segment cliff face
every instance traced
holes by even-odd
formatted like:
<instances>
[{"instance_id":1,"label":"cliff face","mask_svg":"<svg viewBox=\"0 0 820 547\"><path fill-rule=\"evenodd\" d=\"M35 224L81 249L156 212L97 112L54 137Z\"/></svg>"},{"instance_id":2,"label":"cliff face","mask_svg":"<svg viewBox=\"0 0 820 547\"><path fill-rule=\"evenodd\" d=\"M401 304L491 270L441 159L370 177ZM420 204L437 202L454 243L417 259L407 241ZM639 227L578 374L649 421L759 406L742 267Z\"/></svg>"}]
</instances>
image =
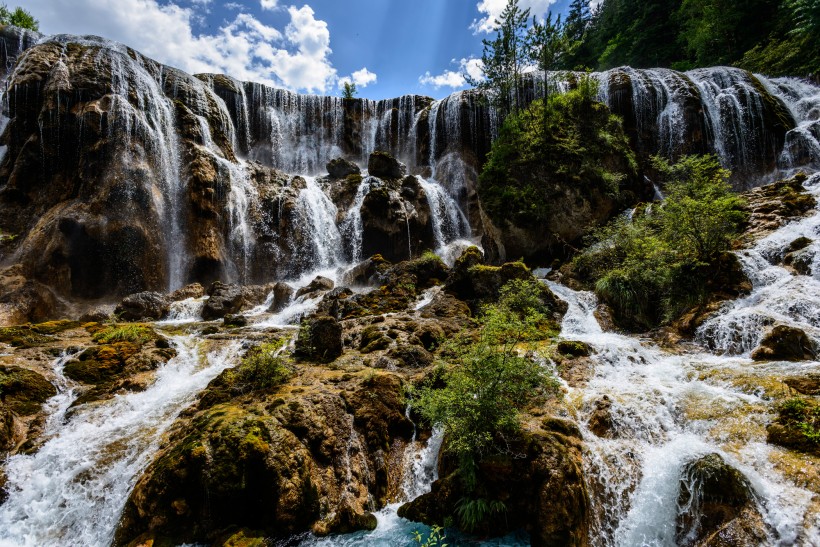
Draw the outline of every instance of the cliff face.
<instances>
[{"instance_id":1,"label":"cliff face","mask_svg":"<svg viewBox=\"0 0 820 547\"><path fill-rule=\"evenodd\" d=\"M187 282L220 280L258 283L297 275L377 252L395 260L462 238L486 235L491 249L527 249L514 226L496 231L483 213L476 180L499 123L492 111L473 92L459 92L439 102L416 95L381 101L300 95L218 75L192 76L152 61L128 47L94 37L57 36L48 38L9 27L0 30L0 59L6 82L0 172L0 299L6 321L38 318L38 310L53 310L60 300L112 298L141 290L173 290ZM728 68L689 72L616 70L596 76L601 82L601 99L625 119L625 129L638 156L715 151L747 181L757 180L774 169L817 160L793 134L795 122L788 108L753 75ZM327 161L341 156L363 165L373 151L384 150L408 164L408 173L426 177L391 183L388 177L368 179L294 176L324 174ZM580 216L595 219L618 213L607 209ZM573 192L557 192L570 197L558 209L573 209Z\"/></svg>"}]
</instances>

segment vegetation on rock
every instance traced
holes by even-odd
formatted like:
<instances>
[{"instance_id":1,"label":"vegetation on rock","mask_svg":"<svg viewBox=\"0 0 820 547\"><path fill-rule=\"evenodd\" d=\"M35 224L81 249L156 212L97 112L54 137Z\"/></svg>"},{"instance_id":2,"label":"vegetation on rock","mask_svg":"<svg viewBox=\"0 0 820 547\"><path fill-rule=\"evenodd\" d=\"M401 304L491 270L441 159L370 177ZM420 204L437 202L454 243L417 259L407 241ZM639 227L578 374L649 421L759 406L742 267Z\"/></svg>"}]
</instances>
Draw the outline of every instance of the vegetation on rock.
<instances>
[{"instance_id":1,"label":"vegetation on rock","mask_svg":"<svg viewBox=\"0 0 820 547\"><path fill-rule=\"evenodd\" d=\"M576 273L594 283L597 295L614 309L616 319L622 326L634 329L648 329L673 320L687 308L701 303L705 299L707 282L718 273L714 267L720 263L721 252L728 249L733 238L737 236L746 217L742 198L732 192L727 182L729 175L712 156L690 156L673 165L656 157L654 163L662 177L667 196L665 201L635 213L633 218L621 217L594 233L590 239L591 245L573 261Z\"/></svg>"},{"instance_id":2,"label":"vegetation on rock","mask_svg":"<svg viewBox=\"0 0 820 547\"><path fill-rule=\"evenodd\" d=\"M17 7L13 10L9 10L6 4L0 4L0 25L12 25L17 27L31 30L36 32L39 31L39 21L33 17L33 15L21 7Z\"/></svg>"},{"instance_id":3,"label":"vegetation on rock","mask_svg":"<svg viewBox=\"0 0 820 547\"><path fill-rule=\"evenodd\" d=\"M557 391L555 380L540 363L519 353L519 344L548 336L542 327L546 323L548 310L540 296L536 281L513 280L503 287L498 304L487 306L479 320L481 326L474 338L460 338L445 346L442 351L447 358L440 375L440 380L424 385L413 394L413 405L428 422L444 428L447 451L458 458L460 474L470 494L475 487L477 465L484 458L509 451L510 437L519 431L519 412L537 400L554 396ZM457 510L462 528L472 530L489 514L502 510L495 499L465 498Z\"/></svg>"}]
</instances>

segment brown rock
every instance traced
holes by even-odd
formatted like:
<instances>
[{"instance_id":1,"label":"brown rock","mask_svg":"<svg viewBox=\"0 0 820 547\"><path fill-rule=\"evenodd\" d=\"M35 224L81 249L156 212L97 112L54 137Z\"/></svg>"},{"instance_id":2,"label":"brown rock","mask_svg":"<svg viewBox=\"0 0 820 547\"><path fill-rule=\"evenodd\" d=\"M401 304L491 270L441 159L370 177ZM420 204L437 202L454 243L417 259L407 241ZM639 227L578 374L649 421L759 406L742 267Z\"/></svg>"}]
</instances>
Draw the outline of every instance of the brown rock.
<instances>
[{"instance_id":1,"label":"brown rock","mask_svg":"<svg viewBox=\"0 0 820 547\"><path fill-rule=\"evenodd\" d=\"M802 330L785 325L775 325L764 337L759 346L751 354L752 359L760 361L782 360L787 361L797 361L814 359L816 355L816 349L814 344Z\"/></svg>"}]
</instances>

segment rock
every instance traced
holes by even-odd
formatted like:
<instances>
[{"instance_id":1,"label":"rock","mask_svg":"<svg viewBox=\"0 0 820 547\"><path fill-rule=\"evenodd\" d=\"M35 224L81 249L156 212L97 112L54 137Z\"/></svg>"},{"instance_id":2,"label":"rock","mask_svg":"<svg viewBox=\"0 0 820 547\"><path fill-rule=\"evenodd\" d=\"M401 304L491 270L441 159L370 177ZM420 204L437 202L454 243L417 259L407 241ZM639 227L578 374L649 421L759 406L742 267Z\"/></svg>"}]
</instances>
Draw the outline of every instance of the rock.
<instances>
[{"instance_id":1,"label":"rock","mask_svg":"<svg viewBox=\"0 0 820 547\"><path fill-rule=\"evenodd\" d=\"M320 315L303 321L296 341L295 350L296 354L309 359L313 359L323 362L331 362L341 355L343 350L342 335L342 328L335 318L324 315Z\"/></svg>"},{"instance_id":2,"label":"rock","mask_svg":"<svg viewBox=\"0 0 820 547\"><path fill-rule=\"evenodd\" d=\"M342 158L336 158L327 163L327 170L331 178L336 179L344 179L349 175L360 174L360 168L355 164Z\"/></svg>"},{"instance_id":3,"label":"rock","mask_svg":"<svg viewBox=\"0 0 820 547\"><path fill-rule=\"evenodd\" d=\"M546 419L540 430L522 432L517 438L509 439L511 452L518 456L503 455L487 457L478 465L477 473L478 495L486 500L502 500L507 511L486 517L473 532L480 536L497 537L522 527L529 532L532 545L539 546L561 545L574 546L587 546L588 542L590 512L586 487L583 475L580 434L576 427L561 420ZM442 457L439 468L440 478L433 483L431 491L401 506L398 511L399 516L417 522L442 525L447 521L458 527L457 505L467 494L457 472L457 463L454 458Z\"/></svg>"},{"instance_id":4,"label":"rock","mask_svg":"<svg viewBox=\"0 0 820 547\"><path fill-rule=\"evenodd\" d=\"M248 325L248 321L247 317L243 315L233 314L227 314L223 319L223 324L227 327L243 327Z\"/></svg>"},{"instance_id":5,"label":"rock","mask_svg":"<svg viewBox=\"0 0 820 547\"><path fill-rule=\"evenodd\" d=\"M820 445L818 431L817 418L820 414L820 405L810 397L792 397L782 402L778 407L778 415L774 423L767 426L767 442L809 454L820 456Z\"/></svg>"},{"instance_id":6,"label":"rock","mask_svg":"<svg viewBox=\"0 0 820 547\"><path fill-rule=\"evenodd\" d=\"M820 395L820 373L807 372L800 375L784 379L783 382L792 389L804 395Z\"/></svg>"},{"instance_id":7,"label":"rock","mask_svg":"<svg viewBox=\"0 0 820 547\"><path fill-rule=\"evenodd\" d=\"M796 273L808 276L812 275L812 267L816 254L815 250L811 248L804 248L790 252L784 256L783 263L788 266L791 266Z\"/></svg>"},{"instance_id":8,"label":"rock","mask_svg":"<svg viewBox=\"0 0 820 547\"><path fill-rule=\"evenodd\" d=\"M192 298L196 299L205 296L205 288L199 283L192 283L190 284L178 289L167 296L173 302Z\"/></svg>"},{"instance_id":9,"label":"rock","mask_svg":"<svg viewBox=\"0 0 820 547\"><path fill-rule=\"evenodd\" d=\"M0 402L7 408L20 416L29 416L39 412L43 404L50 398L57 394L57 389L40 374L32 370L16 366L0 365Z\"/></svg>"},{"instance_id":10,"label":"rock","mask_svg":"<svg viewBox=\"0 0 820 547\"><path fill-rule=\"evenodd\" d=\"M231 314L235 314L240 311L244 303L244 298L241 287L235 284L225 284L216 280L209 288L208 291L209 298L205 303L202 312L203 319L207 321L222 318L226 315Z\"/></svg>"},{"instance_id":11,"label":"rock","mask_svg":"<svg viewBox=\"0 0 820 547\"><path fill-rule=\"evenodd\" d=\"M334 283L331 279L321 276L317 276L307 285L297 290L295 294L295 298L308 294L324 292L328 291L334 288Z\"/></svg>"},{"instance_id":12,"label":"rock","mask_svg":"<svg viewBox=\"0 0 820 547\"><path fill-rule=\"evenodd\" d=\"M274 299L268 310L270 313L277 313L287 307L293 299L295 291L289 284L282 282L278 282L273 286Z\"/></svg>"},{"instance_id":13,"label":"rock","mask_svg":"<svg viewBox=\"0 0 820 547\"><path fill-rule=\"evenodd\" d=\"M556 346L556 350L562 355L574 357L584 357L588 356L592 353L592 349L589 344L580 341L560 340Z\"/></svg>"},{"instance_id":14,"label":"rock","mask_svg":"<svg viewBox=\"0 0 820 547\"><path fill-rule=\"evenodd\" d=\"M766 540L766 531L755 505L753 492L747 479L736 469L726 463L720 455L712 453L687 463L682 471L678 501L679 513L676 520L677 526L676 540L678 545L724 545L714 541L726 536L730 531L734 534L741 532L745 541L727 544L732 545L759 545Z\"/></svg>"},{"instance_id":15,"label":"rock","mask_svg":"<svg viewBox=\"0 0 820 547\"><path fill-rule=\"evenodd\" d=\"M377 151L371 154L368 160L368 173L372 176L387 179L399 179L405 176L407 168L387 152Z\"/></svg>"},{"instance_id":16,"label":"rock","mask_svg":"<svg viewBox=\"0 0 820 547\"><path fill-rule=\"evenodd\" d=\"M5 454L12 450L25 440L26 436L26 429L19 417L9 406L4 403L0 402L0 456L5 456ZM3 485L0 485L1 490Z\"/></svg>"},{"instance_id":17,"label":"rock","mask_svg":"<svg viewBox=\"0 0 820 547\"><path fill-rule=\"evenodd\" d=\"M135 321L158 320L166 316L170 311L170 303L168 299L165 295L155 292L142 292L126 296L114 311L114 314L122 320L127 321Z\"/></svg>"},{"instance_id":18,"label":"rock","mask_svg":"<svg viewBox=\"0 0 820 547\"><path fill-rule=\"evenodd\" d=\"M243 304L243 309L249 309L258 306L266 301L271 292L274 292L275 288L274 282L269 284L261 285L246 285L242 286Z\"/></svg>"},{"instance_id":19,"label":"rock","mask_svg":"<svg viewBox=\"0 0 820 547\"><path fill-rule=\"evenodd\" d=\"M390 350L389 355L400 362L402 366L409 368L424 368L433 364L433 356L426 350L422 347L411 345L403 345Z\"/></svg>"},{"instance_id":20,"label":"rock","mask_svg":"<svg viewBox=\"0 0 820 547\"><path fill-rule=\"evenodd\" d=\"M751 354L752 359L760 361L782 360L787 361L797 361L814 359L816 355L816 349L813 343L803 331L797 328L784 325L777 325L767 332L760 344Z\"/></svg>"},{"instance_id":21,"label":"rock","mask_svg":"<svg viewBox=\"0 0 820 547\"><path fill-rule=\"evenodd\" d=\"M110 306L98 306L87 311L79 317L79 322L84 323L93 322L102 323L110 320L114 314L114 309Z\"/></svg>"},{"instance_id":22,"label":"rock","mask_svg":"<svg viewBox=\"0 0 820 547\"><path fill-rule=\"evenodd\" d=\"M608 438L613 436L613 421L611 411L612 401L605 395L594 403L595 409L590 417L587 425L590 431L597 436L602 438L606 437Z\"/></svg>"},{"instance_id":23,"label":"rock","mask_svg":"<svg viewBox=\"0 0 820 547\"><path fill-rule=\"evenodd\" d=\"M375 255L352 267L345 272L342 277L342 283L348 286L366 286L374 282L377 275L385 273L389 268L391 264L380 255Z\"/></svg>"},{"instance_id":24,"label":"rock","mask_svg":"<svg viewBox=\"0 0 820 547\"><path fill-rule=\"evenodd\" d=\"M790 253L804 249L813 243L812 239L802 236L794 240L789 244L785 250L785 253Z\"/></svg>"}]
</instances>

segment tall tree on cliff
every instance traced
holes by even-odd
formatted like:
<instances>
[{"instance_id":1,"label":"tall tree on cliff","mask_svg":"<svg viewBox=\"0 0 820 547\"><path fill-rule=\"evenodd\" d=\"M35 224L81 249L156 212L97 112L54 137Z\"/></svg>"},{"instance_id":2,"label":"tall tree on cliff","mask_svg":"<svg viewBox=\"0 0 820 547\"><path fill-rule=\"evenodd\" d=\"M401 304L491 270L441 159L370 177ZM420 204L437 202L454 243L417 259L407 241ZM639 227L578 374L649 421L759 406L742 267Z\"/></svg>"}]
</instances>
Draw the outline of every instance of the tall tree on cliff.
<instances>
[{"instance_id":1,"label":"tall tree on cliff","mask_svg":"<svg viewBox=\"0 0 820 547\"><path fill-rule=\"evenodd\" d=\"M469 83L486 92L502 118L517 111L522 105L521 90L522 74L527 62L527 23L530 13L529 9L522 10L518 4L518 0L508 0L507 6L495 22L497 28L495 39L483 39L484 46L482 58L484 79L480 81L468 78Z\"/></svg>"}]
</instances>

